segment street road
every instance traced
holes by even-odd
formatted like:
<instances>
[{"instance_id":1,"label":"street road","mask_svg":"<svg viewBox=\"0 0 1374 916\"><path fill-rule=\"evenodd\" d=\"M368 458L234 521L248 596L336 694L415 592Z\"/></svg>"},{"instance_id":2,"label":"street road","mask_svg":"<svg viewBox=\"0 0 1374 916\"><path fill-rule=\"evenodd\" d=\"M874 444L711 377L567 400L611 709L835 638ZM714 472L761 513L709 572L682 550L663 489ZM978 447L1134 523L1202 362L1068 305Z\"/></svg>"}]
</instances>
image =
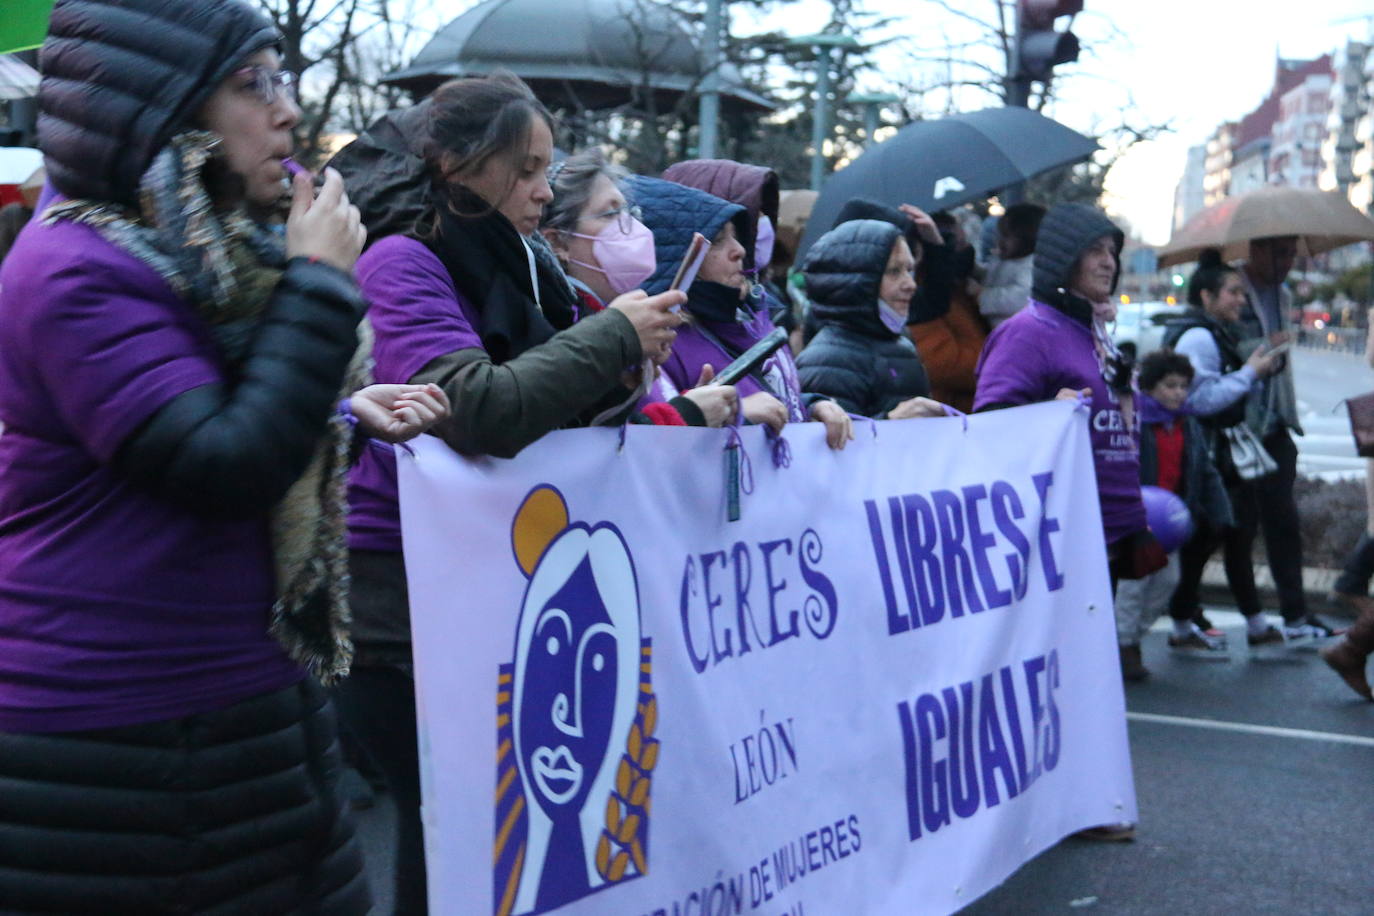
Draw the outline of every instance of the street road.
<instances>
[{"instance_id":1,"label":"street road","mask_svg":"<svg viewBox=\"0 0 1374 916\"><path fill-rule=\"evenodd\" d=\"M1365 462L1355 454L1347 413L1341 400L1374 389L1374 375L1360 355L1342 352L1303 348L1295 348L1292 353L1301 420L1306 435L1296 438L1299 450L1299 474L1329 479L1364 475Z\"/></svg>"},{"instance_id":2,"label":"street road","mask_svg":"<svg viewBox=\"0 0 1374 916\"><path fill-rule=\"evenodd\" d=\"M1261 657L1249 657L1239 614L1214 614L1211 619L1227 630L1231 645L1226 661L1173 656L1165 646L1163 626L1145 641L1144 653L1152 678L1127 688L1129 728L1141 822L1135 842L1104 844L1072 839L1060 843L1018 871L1007 883L963 912L969 916L1082 912L1086 914L1367 914L1374 911L1368 840L1374 817L1374 705L1359 700L1310 650L1271 649Z\"/></svg>"}]
</instances>

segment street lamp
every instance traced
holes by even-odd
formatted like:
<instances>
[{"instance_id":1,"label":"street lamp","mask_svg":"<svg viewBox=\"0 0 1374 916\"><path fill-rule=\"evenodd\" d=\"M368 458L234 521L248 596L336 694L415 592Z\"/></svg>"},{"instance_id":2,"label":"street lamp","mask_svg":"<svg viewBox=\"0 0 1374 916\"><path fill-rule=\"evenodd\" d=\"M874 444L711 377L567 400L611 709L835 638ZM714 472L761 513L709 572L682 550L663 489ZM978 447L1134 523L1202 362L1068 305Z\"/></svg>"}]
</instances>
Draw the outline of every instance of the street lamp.
<instances>
[{"instance_id":1,"label":"street lamp","mask_svg":"<svg viewBox=\"0 0 1374 916\"><path fill-rule=\"evenodd\" d=\"M699 100L698 154L701 159L715 159L718 139L719 105L719 73L722 17L721 12L721 0L707 0L704 24L704 34L701 52L703 72L702 89Z\"/></svg>"},{"instance_id":2,"label":"street lamp","mask_svg":"<svg viewBox=\"0 0 1374 916\"><path fill-rule=\"evenodd\" d=\"M888 93L851 93L846 100L847 104L857 106L864 106L864 124L867 144L873 144L877 130L880 125L880 113L883 106L900 102L900 96Z\"/></svg>"},{"instance_id":3,"label":"street lamp","mask_svg":"<svg viewBox=\"0 0 1374 916\"><path fill-rule=\"evenodd\" d=\"M816 94L814 101L811 174L810 179L811 190L819 191L824 179L825 166L824 143L829 134L829 114L830 72L832 57L832 49L854 50L862 47L861 43L851 36L837 33L821 33L789 39L786 44L790 47L814 50L817 68Z\"/></svg>"}]
</instances>

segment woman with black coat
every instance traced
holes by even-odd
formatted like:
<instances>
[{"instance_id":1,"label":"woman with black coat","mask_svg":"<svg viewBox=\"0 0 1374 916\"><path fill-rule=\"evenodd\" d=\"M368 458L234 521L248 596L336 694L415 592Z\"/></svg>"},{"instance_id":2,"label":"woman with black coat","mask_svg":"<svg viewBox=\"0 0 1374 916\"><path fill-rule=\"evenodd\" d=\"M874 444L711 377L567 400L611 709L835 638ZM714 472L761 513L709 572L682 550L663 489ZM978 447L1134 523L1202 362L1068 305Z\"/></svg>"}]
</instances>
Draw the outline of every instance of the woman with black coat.
<instances>
[{"instance_id":1,"label":"woman with black coat","mask_svg":"<svg viewBox=\"0 0 1374 916\"><path fill-rule=\"evenodd\" d=\"M283 239L249 217L279 204L298 109L278 53L276 28L247 3L191 0L59 0L41 53L40 130L47 171L58 197L21 234L0 271L0 727L0 909L7 913L364 913L371 909L361 859L338 789L340 762L332 712L319 682L346 673L349 663L344 487L356 426L396 441L443 413L435 394L402 386L353 387L364 363L356 335L364 304L350 272L364 240L358 216L333 173L316 196L307 177L297 178Z\"/></svg>"},{"instance_id":2,"label":"woman with black coat","mask_svg":"<svg viewBox=\"0 0 1374 916\"><path fill-rule=\"evenodd\" d=\"M842 223L820 238L809 250L802 266L818 332L797 359L802 388L834 399L848 412L876 418L898 419L944 415L943 405L929 398L929 382L914 345L904 332L906 319L916 287L915 278L916 261L901 229L886 221L863 219Z\"/></svg>"}]
</instances>

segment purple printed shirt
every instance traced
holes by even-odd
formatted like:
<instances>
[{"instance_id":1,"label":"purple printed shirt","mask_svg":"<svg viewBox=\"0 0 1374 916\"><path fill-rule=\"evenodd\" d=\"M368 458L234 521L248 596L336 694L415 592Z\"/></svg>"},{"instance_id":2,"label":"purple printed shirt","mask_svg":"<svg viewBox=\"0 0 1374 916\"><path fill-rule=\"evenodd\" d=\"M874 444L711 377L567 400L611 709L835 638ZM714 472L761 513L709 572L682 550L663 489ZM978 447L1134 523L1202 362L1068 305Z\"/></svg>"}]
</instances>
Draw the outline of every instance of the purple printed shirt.
<instances>
[{"instance_id":1,"label":"purple printed shirt","mask_svg":"<svg viewBox=\"0 0 1374 916\"><path fill-rule=\"evenodd\" d=\"M190 389L224 380L204 323L150 268L108 243L87 227L64 221L47 228L34 221L24 230L0 271L0 623L0 732L58 732L141 723L210 711L295 682L304 675L267 632L275 585L267 518L229 521L200 517L132 486L110 465L124 441L167 402Z\"/></svg>"},{"instance_id":2,"label":"purple printed shirt","mask_svg":"<svg viewBox=\"0 0 1374 916\"><path fill-rule=\"evenodd\" d=\"M369 305L368 318L374 333L373 351L375 380L379 383L405 383L434 358L464 349L481 348L479 315L474 307L459 295L446 268L436 255L421 242L404 236L389 236L372 245L356 264L356 274ZM374 441L364 452L350 477L350 546L356 549L396 552L402 550L396 464L392 447Z\"/></svg>"},{"instance_id":3,"label":"purple printed shirt","mask_svg":"<svg viewBox=\"0 0 1374 916\"><path fill-rule=\"evenodd\" d=\"M766 309L760 308L749 322L697 322L680 328L674 341L671 354L661 367L663 375L677 392L695 387L703 367L709 363L717 373L734 359L727 351L700 331L704 325L719 341L740 354L773 331L775 327ZM802 422L809 418L803 402L798 372L789 348L785 345L763 364L760 371L775 396L779 397L787 408L790 422ZM745 377L734 385L740 399L765 390L753 377Z\"/></svg>"},{"instance_id":4,"label":"purple printed shirt","mask_svg":"<svg viewBox=\"0 0 1374 916\"><path fill-rule=\"evenodd\" d=\"M1147 526L1140 493L1138 440L1136 430L1128 429L1118 399L1110 392L1101 374L1090 329L1051 306L1032 300L1027 307L998 325L987 339L978 364L974 411L993 405L1019 405L1052 400L1061 389L1092 389L1090 436L1106 542L1110 544Z\"/></svg>"}]
</instances>

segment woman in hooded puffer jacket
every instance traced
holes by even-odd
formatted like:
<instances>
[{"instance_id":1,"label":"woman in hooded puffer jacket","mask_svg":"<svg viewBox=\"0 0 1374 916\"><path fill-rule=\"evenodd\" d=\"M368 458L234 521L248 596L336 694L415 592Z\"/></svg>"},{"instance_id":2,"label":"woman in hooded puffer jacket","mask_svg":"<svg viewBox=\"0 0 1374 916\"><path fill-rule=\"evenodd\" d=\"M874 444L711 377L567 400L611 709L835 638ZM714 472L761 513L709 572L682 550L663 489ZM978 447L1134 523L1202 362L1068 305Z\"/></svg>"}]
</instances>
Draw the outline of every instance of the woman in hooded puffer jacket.
<instances>
[{"instance_id":1,"label":"woman in hooded puffer jacket","mask_svg":"<svg viewBox=\"0 0 1374 916\"><path fill-rule=\"evenodd\" d=\"M916 261L901 229L886 221L862 219L844 222L814 242L801 266L819 330L797 359L803 388L831 397L850 413L879 418L898 419L944 415L943 405L929 398L929 382L914 345L904 333L906 318L915 290Z\"/></svg>"},{"instance_id":2,"label":"woman in hooded puffer jacket","mask_svg":"<svg viewBox=\"0 0 1374 916\"><path fill-rule=\"evenodd\" d=\"M356 330L364 305L350 271L364 241L359 218L332 173L316 197L307 176L296 179L284 240L248 216L278 205L298 110L277 51L278 32L247 3L154 0L68 0L56 4L41 55L40 132L55 201L23 231L0 272L0 673L0 906L7 913L365 913L371 908L360 856L338 789L340 763L333 716L319 682L346 673L349 662L344 486L356 423L396 441L442 413L442 403L418 388L372 386L339 403L363 372Z\"/></svg>"},{"instance_id":3,"label":"woman in hooded puffer jacket","mask_svg":"<svg viewBox=\"0 0 1374 916\"><path fill-rule=\"evenodd\" d=\"M696 232L705 236L711 243L688 294L685 310L690 320L681 329L662 368L663 376L679 392L703 383L715 369L725 366L775 329L772 320L744 274L748 251L743 241L749 232L746 209L698 189L659 179L632 177L628 185L655 239L658 267L644 287L651 292L667 289ZM778 432L788 423L814 419L825 423L827 444L838 450L853 438L851 420L839 405L826 398L802 391L791 353L784 346L754 372L735 383L744 417Z\"/></svg>"}]
</instances>

